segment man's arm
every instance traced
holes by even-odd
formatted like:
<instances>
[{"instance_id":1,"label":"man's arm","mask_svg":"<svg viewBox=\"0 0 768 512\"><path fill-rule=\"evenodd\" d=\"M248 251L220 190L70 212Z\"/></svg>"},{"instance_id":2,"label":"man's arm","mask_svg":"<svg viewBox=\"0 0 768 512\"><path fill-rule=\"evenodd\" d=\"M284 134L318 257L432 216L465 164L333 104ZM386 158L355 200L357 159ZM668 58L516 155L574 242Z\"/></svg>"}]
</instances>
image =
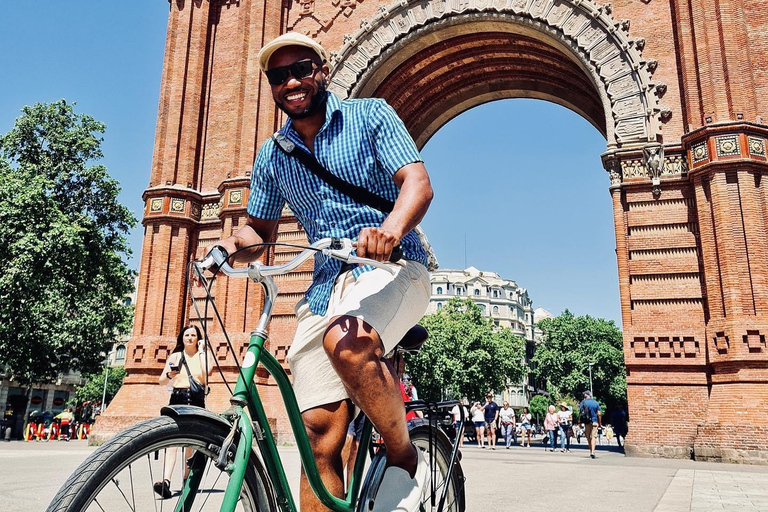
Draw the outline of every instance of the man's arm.
<instances>
[{"instance_id":1,"label":"man's arm","mask_svg":"<svg viewBox=\"0 0 768 512\"><path fill-rule=\"evenodd\" d=\"M400 192L393 210L387 217L380 227L363 228L358 239L357 250L358 256L370 258L379 261L387 261L392 251L400 242L403 237L419 224L426 213L434 194L426 169L422 162L415 162L404 166L395 173L393 179Z\"/></svg>"},{"instance_id":2,"label":"man's arm","mask_svg":"<svg viewBox=\"0 0 768 512\"><path fill-rule=\"evenodd\" d=\"M240 249L253 245L264 243L270 240L277 226L278 220L260 219L249 216L244 226L231 236L220 240L214 245L218 245L222 247L231 255ZM265 247L256 247L251 249L240 252L230 263L237 261L251 262L260 256Z\"/></svg>"},{"instance_id":3,"label":"man's arm","mask_svg":"<svg viewBox=\"0 0 768 512\"><path fill-rule=\"evenodd\" d=\"M601 422L602 417L601 412L598 408L597 414L598 422L598 426L601 427L602 427L602 420Z\"/></svg>"}]
</instances>

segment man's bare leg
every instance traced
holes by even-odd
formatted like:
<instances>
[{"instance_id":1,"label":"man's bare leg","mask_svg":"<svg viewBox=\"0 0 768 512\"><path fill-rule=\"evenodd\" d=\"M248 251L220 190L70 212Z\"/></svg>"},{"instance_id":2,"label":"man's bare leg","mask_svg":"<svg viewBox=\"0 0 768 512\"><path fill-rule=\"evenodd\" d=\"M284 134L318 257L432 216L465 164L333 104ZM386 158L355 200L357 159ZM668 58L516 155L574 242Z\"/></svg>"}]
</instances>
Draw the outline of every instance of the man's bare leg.
<instances>
[{"instance_id":1,"label":"man's bare leg","mask_svg":"<svg viewBox=\"0 0 768 512\"><path fill-rule=\"evenodd\" d=\"M323 483L332 495L342 498L344 494L343 466L342 451L344 446L348 425L352 418L352 407L348 400L310 409L302 413L302 417ZM303 512L323 512L328 510L317 498L312 491L302 466L300 485L300 507Z\"/></svg>"},{"instance_id":2,"label":"man's bare leg","mask_svg":"<svg viewBox=\"0 0 768 512\"><path fill-rule=\"evenodd\" d=\"M340 316L332 319L325 334L324 347L334 368L340 377L354 403L362 409L376 427L386 445L387 453L387 464L405 469L413 477L416 470L417 454L410 442L405 417L405 409L396 374L390 363L383 361L383 346L377 331L358 318L347 316Z\"/></svg>"}]
</instances>

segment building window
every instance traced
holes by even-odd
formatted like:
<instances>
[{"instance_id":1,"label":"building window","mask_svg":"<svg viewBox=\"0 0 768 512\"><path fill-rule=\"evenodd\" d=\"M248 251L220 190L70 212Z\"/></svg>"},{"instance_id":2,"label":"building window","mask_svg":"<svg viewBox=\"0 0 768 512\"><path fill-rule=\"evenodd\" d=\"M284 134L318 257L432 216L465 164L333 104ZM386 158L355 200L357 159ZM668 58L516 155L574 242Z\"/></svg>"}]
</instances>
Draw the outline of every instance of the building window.
<instances>
[{"instance_id":1,"label":"building window","mask_svg":"<svg viewBox=\"0 0 768 512\"><path fill-rule=\"evenodd\" d=\"M486 305L482 304L479 305L481 312L481 314L485 315L486 313Z\"/></svg>"},{"instance_id":2,"label":"building window","mask_svg":"<svg viewBox=\"0 0 768 512\"><path fill-rule=\"evenodd\" d=\"M129 297L125 297L124 300L124 305L127 306L131 306L132 302L132 299Z\"/></svg>"},{"instance_id":3,"label":"building window","mask_svg":"<svg viewBox=\"0 0 768 512\"><path fill-rule=\"evenodd\" d=\"M479 289L475 289L474 291L474 295L477 296L481 295L480 294L480 290Z\"/></svg>"},{"instance_id":4,"label":"building window","mask_svg":"<svg viewBox=\"0 0 768 512\"><path fill-rule=\"evenodd\" d=\"M440 310L442 308L443 304L441 303L437 303L437 309Z\"/></svg>"},{"instance_id":5,"label":"building window","mask_svg":"<svg viewBox=\"0 0 768 512\"><path fill-rule=\"evenodd\" d=\"M492 311L494 316L497 316L499 314L499 310L498 306L494 306Z\"/></svg>"},{"instance_id":6,"label":"building window","mask_svg":"<svg viewBox=\"0 0 768 512\"><path fill-rule=\"evenodd\" d=\"M498 291L496 290L493 291L493 296L494 298L498 298Z\"/></svg>"},{"instance_id":7,"label":"building window","mask_svg":"<svg viewBox=\"0 0 768 512\"><path fill-rule=\"evenodd\" d=\"M442 295L443 294L443 290L442 287L437 287L437 291L435 292L439 295Z\"/></svg>"},{"instance_id":8,"label":"building window","mask_svg":"<svg viewBox=\"0 0 768 512\"><path fill-rule=\"evenodd\" d=\"M122 345L116 348L115 359L117 361L123 361L125 360L126 352L126 348L124 345Z\"/></svg>"}]
</instances>

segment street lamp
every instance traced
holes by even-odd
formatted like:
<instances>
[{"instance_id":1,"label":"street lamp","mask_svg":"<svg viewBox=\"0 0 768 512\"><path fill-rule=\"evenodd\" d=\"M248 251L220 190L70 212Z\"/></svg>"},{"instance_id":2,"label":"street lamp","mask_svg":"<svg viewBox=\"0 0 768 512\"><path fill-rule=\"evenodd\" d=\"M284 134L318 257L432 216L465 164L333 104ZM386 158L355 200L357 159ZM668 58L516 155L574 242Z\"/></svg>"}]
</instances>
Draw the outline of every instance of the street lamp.
<instances>
[{"instance_id":1,"label":"street lamp","mask_svg":"<svg viewBox=\"0 0 768 512\"><path fill-rule=\"evenodd\" d=\"M109 369L109 365L111 356L114 351L113 348L107 355L104 361L105 369L104 383L103 390L103 395L101 403L101 408L100 413L103 414L106 406L105 404L106 400L107 385L108 379Z\"/></svg>"},{"instance_id":2,"label":"street lamp","mask_svg":"<svg viewBox=\"0 0 768 512\"><path fill-rule=\"evenodd\" d=\"M593 389L592 374L592 370L591 370L594 363L590 362L588 363L589 373L590 389L590 393L594 398Z\"/></svg>"}]
</instances>

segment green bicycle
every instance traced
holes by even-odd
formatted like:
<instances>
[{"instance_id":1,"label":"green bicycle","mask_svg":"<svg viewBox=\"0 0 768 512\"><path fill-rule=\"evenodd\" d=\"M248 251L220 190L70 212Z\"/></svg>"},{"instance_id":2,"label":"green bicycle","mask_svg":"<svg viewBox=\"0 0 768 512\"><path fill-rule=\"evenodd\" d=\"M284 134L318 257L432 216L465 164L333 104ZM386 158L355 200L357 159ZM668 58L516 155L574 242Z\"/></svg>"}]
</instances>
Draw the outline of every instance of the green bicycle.
<instances>
[{"instance_id":1,"label":"green bicycle","mask_svg":"<svg viewBox=\"0 0 768 512\"><path fill-rule=\"evenodd\" d=\"M227 265L227 255L215 248L204 261L193 264L194 270L202 281L210 299L210 287L203 278L203 272L215 266L231 277L247 277L263 286L264 306L257 325L252 333L227 410L220 414L192 406L168 406L162 408L160 417L142 422L118 434L90 455L64 484L48 507L47 512L170 510L178 512L204 511L293 512L297 509L257 386L253 385L257 366L261 364L275 380L282 396L308 482L319 500L333 512L360 512L372 510L386 466L384 446L376 441L371 422L366 419L348 490L344 499L332 496L321 480L289 378L274 356L263 349L277 289L273 276L288 274L318 252L351 264L365 264L387 269L385 264L355 256L351 240L326 238L316 242L285 264L268 267L257 262L239 270ZM427 457L432 474L430 491L419 509L425 512L463 512L465 508L464 478L457 444L452 443L433 420L420 419L409 422L410 441ZM152 484L163 477L167 464L176 464L184 475L179 488L169 500L158 500ZM438 409L452 407L457 401L430 403L417 401L406 404L406 410L423 410L429 418L436 418ZM400 342L404 350L420 346L426 338L426 331L417 326Z\"/></svg>"}]
</instances>

